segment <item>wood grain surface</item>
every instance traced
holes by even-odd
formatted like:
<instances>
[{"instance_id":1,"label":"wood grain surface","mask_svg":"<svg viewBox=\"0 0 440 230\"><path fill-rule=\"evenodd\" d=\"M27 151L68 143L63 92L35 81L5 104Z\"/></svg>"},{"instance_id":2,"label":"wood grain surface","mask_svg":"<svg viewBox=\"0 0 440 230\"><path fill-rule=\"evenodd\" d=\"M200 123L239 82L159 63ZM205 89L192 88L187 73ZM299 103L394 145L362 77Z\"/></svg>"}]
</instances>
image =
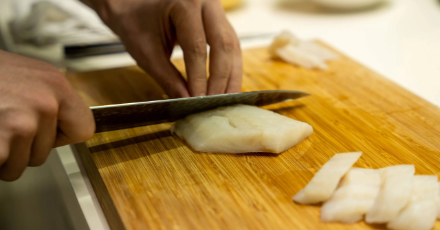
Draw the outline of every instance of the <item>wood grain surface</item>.
<instances>
[{"instance_id":1,"label":"wood grain surface","mask_svg":"<svg viewBox=\"0 0 440 230\"><path fill-rule=\"evenodd\" d=\"M172 135L169 130L171 123L96 134L87 144L88 148L79 149L92 183L109 222L113 229L163 229L381 229L384 225L369 225L363 222L349 225L334 223L320 223L319 218L319 206L307 206L294 204L290 198L307 184L317 170L336 153L355 151L365 152L355 166L367 168L377 168L400 164L415 164L417 174L440 174L440 109L380 76L345 56L329 63L329 71L306 70L270 58L265 48L244 51L244 91L283 89L307 91L311 96L291 102L266 107L281 114L311 124L314 129L314 134L296 146L279 155L255 153L237 155L200 153L193 152L180 140ZM91 105L95 105L161 99L164 94L151 78L135 67L86 73L68 73L67 77L78 92ZM178 60L174 63L183 71L183 60ZM440 229L440 222L435 226Z\"/></svg>"}]
</instances>

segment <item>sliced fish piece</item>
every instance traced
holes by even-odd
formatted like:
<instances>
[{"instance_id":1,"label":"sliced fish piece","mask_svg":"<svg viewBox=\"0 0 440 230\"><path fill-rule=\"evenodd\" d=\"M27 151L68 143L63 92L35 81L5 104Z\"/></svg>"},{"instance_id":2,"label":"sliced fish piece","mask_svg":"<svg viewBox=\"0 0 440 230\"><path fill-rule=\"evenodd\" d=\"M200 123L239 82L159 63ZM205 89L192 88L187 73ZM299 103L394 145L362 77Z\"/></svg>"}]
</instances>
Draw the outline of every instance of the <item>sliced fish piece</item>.
<instances>
[{"instance_id":1,"label":"sliced fish piece","mask_svg":"<svg viewBox=\"0 0 440 230\"><path fill-rule=\"evenodd\" d=\"M172 128L172 132L184 140L195 150L200 152L229 153L264 152L280 153L294 146L313 133L313 129L309 124L292 119L268 110L262 109L255 106L243 105L235 105L233 106L223 107L189 116L176 122Z\"/></svg>"},{"instance_id":2,"label":"sliced fish piece","mask_svg":"<svg viewBox=\"0 0 440 230\"><path fill-rule=\"evenodd\" d=\"M276 36L269 48L269 52L272 57L279 58L291 64L297 65L306 68L311 69L315 69L315 68L324 70L327 69L326 61L338 58L339 56L330 50L315 43L311 41L305 41L301 40L291 33L287 31L283 31L282 33Z\"/></svg>"},{"instance_id":3,"label":"sliced fish piece","mask_svg":"<svg viewBox=\"0 0 440 230\"><path fill-rule=\"evenodd\" d=\"M281 48L278 48L276 52L277 56L284 60L285 61L291 64L295 64L310 69L316 68L324 70L327 69L327 65L325 64L325 60L315 56L316 55L311 54L306 51L301 50L293 45L289 44Z\"/></svg>"},{"instance_id":4,"label":"sliced fish piece","mask_svg":"<svg viewBox=\"0 0 440 230\"><path fill-rule=\"evenodd\" d=\"M287 31L283 31L278 35L277 35L272 43L269 48L269 53L273 56L277 56L276 52L278 49L283 47L289 44L297 45L298 44L302 41L301 40L291 33Z\"/></svg>"},{"instance_id":5,"label":"sliced fish piece","mask_svg":"<svg viewBox=\"0 0 440 230\"><path fill-rule=\"evenodd\" d=\"M437 176L427 175L415 175L413 181L413 187L411 197L408 203L402 211L398 214L396 218L387 223L387 227L391 229L420 230L428 230L433 228L438 214L439 185Z\"/></svg>"},{"instance_id":6,"label":"sliced fish piece","mask_svg":"<svg viewBox=\"0 0 440 230\"><path fill-rule=\"evenodd\" d=\"M305 41L298 43L297 48L298 46L298 49L316 57L325 60L330 60L337 59L339 56L331 51L323 47L322 46L311 41Z\"/></svg>"},{"instance_id":7,"label":"sliced fish piece","mask_svg":"<svg viewBox=\"0 0 440 230\"><path fill-rule=\"evenodd\" d=\"M302 204L313 204L327 201L333 194L341 178L348 172L355 162L359 159L363 152L353 152L351 153L347 153L335 154L329 161L325 163L322 167L314 176L309 183L292 198L295 202Z\"/></svg>"},{"instance_id":8,"label":"sliced fish piece","mask_svg":"<svg viewBox=\"0 0 440 230\"><path fill-rule=\"evenodd\" d=\"M324 204L321 209L321 221L326 222L331 222L354 223L362 220L363 216L371 207L380 190L380 179L379 172L373 169L351 168L341 181L339 186L332 197L326 202Z\"/></svg>"},{"instance_id":9,"label":"sliced fish piece","mask_svg":"<svg viewBox=\"0 0 440 230\"><path fill-rule=\"evenodd\" d=\"M403 209L410 199L413 186L413 181L415 170L414 165L398 165L396 166L392 166L381 169L381 188L377 197L373 205L366 215L365 219L367 223L386 223L396 218L400 211Z\"/></svg>"}]
</instances>

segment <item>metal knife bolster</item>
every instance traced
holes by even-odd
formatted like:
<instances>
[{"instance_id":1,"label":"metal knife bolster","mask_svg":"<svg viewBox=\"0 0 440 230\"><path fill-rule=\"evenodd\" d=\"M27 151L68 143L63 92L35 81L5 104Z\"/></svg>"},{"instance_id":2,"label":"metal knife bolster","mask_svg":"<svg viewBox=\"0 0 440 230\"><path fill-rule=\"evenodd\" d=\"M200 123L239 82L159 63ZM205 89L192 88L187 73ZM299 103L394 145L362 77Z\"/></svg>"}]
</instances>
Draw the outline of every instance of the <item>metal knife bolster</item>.
<instances>
[{"instance_id":1,"label":"metal knife bolster","mask_svg":"<svg viewBox=\"0 0 440 230\"><path fill-rule=\"evenodd\" d=\"M279 90L270 90L268 91L258 91L217 95L196 97L173 99L121 104L114 105L98 106L91 107L96 123L96 133L107 131L130 128L135 127L174 121L181 119L191 114L205 111L217 108L223 106L227 106L237 104L244 104L262 106L295 99L309 94L297 91Z\"/></svg>"}]
</instances>

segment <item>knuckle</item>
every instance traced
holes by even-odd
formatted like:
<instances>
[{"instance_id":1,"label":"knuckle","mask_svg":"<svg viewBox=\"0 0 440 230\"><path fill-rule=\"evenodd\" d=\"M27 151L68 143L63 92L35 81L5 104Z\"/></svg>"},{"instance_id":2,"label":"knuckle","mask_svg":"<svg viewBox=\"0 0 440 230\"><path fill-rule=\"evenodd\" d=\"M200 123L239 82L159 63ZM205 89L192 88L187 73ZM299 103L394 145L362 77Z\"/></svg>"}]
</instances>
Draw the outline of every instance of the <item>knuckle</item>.
<instances>
[{"instance_id":1,"label":"knuckle","mask_svg":"<svg viewBox=\"0 0 440 230\"><path fill-rule=\"evenodd\" d=\"M56 89L63 90L69 89L69 84L66 78L65 77L59 70L52 66L48 65L47 65L41 74L41 76L44 76L45 83L52 87Z\"/></svg>"},{"instance_id":2,"label":"knuckle","mask_svg":"<svg viewBox=\"0 0 440 230\"><path fill-rule=\"evenodd\" d=\"M221 35L213 45L220 49L227 52L231 52L236 49L237 45L235 40L236 40L235 36L229 33L224 33L222 36Z\"/></svg>"},{"instance_id":3,"label":"knuckle","mask_svg":"<svg viewBox=\"0 0 440 230\"><path fill-rule=\"evenodd\" d=\"M220 72L214 76L212 76L218 80L225 81L229 79L229 73L225 72Z\"/></svg>"},{"instance_id":4,"label":"knuckle","mask_svg":"<svg viewBox=\"0 0 440 230\"><path fill-rule=\"evenodd\" d=\"M53 72L49 74L47 78L50 84L55 87L59 89L64 90L69 89L69 84L66 78L61 73L57 71L58 72Z\"/></svg>"},{"instance_id":5,"label":"knuckle","mask_svg":"<svg viewBox=\"0 0 440 230\"><path fill-rule=\"evenodd\" d=\"M189 47L189 51L194 54L200 57L206 57L207 55L207 44L205 40L197 40L199 41L194 41Z\"/></svg>"},{"instance_id":6,"label":"knuckle","mask_svg":"<svg viewBox=\"0 0 440 230\"><path fill-rule=\"evenodd\" d=\"M37 131L37 122L36 122L31 118L27 116L15 116L14 119L10 119L8 123L8 126L9 130L12 134L12 136L24 138L29 138L35 136L35 135Z\"/></svg>"},{"instance_id":7,"label":"knuckle","mask_svg":"<svg viewBox=\"0 0 440 230\"><path fill-rule=\"evenodd\" d=\"M44 100L40 100L36 103L37 109L40 113L41 116L45 118L52 118L57 117L59 107L57 102L55 101L57 100L50 100L46 99Z\"/></svg>"}]
</instances>

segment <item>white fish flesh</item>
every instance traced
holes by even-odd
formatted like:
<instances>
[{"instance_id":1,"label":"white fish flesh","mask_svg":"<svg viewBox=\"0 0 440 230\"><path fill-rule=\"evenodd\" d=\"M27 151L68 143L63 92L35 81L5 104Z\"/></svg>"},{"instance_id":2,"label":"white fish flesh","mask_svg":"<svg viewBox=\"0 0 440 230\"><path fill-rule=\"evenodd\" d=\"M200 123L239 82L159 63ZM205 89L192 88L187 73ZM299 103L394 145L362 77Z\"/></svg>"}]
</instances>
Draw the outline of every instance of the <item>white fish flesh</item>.
<instances>
[{"instance_id":1,"label":"white fish flesh","mask_svg":"<svg viewBox=\"0 0 440 230\"><path fill-rule=\"evenodd\" d=\"M294 146L313 133L313 129L309 124L286 117L271 111L248 105L235 105L233 106L223 107L189 116L176 122L172 128L172 132L188 143L194 150L202 152L225 153L269 152L274 153L280 153Z\"/></svg>"},{"instance_id":2,"label":"white fish flesh","mask_svg":"<svg viewBox=\"0 0 440 230\"><path fill-rule=\"evenodd\" d=\"M312 69L316 68L324 70L327 69L326 61L338 58L338 55L331 51L313 42L309 41L305 41L301 40L289 32L284 31L276 37L269 48L269 53L273 56L271 57L279 58L291 64L297 65L305 68Z\"/></svg>"},{"instance_id":3,"label":"white fish flesh","mask_svg":"<svg viewBox=\"0 0 440 230\"><path fill-rule=\"evenodd\" d=\"M366 215L365 219L367 223L386 223L396 218L399 213L405 206L408 202L411 196L411 192L413 187L413 181L415 170L414 165L398 165L396 166L392 166L381 169L381 188L377 197L373 205Z\"/></svg>"},{"instance_id":4,"label":"white fish flesh","mask_svg":"<svg viewBox=\"0 0 440 230\"><path fill-rule=\"evenodd\" d=\"M309 183L292 198L296 202L302 204L313 204L327 201L333 194L341 178L348 172L355 162L359 159L363 152L354 152L352 153L347 153L335 154L329 161L325 163L322 167L314 176Z\"/></svg>"},{"instance_id":5,"label":"white fish flesh","mask_svg":"<svg viewBox=\"0 0 440 230\"><path fill-rule=\"evenodd\" d=\"M396 218L390 221L386 226L391 229L408 230L428 230L433 228L437 217L438 211L439 185L437 176L427 175L415 175L413 181L413 188L410 200L404 209L400 212Z\"/></svg>"},{"instance_id":6,"label":"white fish flesh","mask_svg":"<svg viewBox=\"0 0 440 230\"><path fill-rule=\"evenodd\" d=\"M305 41L298 43L298 46L297 46L299 50L306 52L314 56L318 57L323 60L327 61L328 60L333 60L338 58L338 55L323 47L313 42L309 41Z\"/></svg>"},{"instance_id":7,"label":"white fish flesh","mask_svg":"<svg viewBox=\"0 0 440 230\"><path fill-rule=\"evenodd\" d=\"M327 69L327 65L325 64L325 60L322 59L314 55L312 55L299 49L299 48L289 44L283 48L279 48L276 52L277 56L283 60L291 64L294 64L310 69L316 68L324 70Z\"/></svg>"},{"instance_id":8,"label":"white fish flesh","mask_svg":"<svg viewBox=\"0 0 440 230\"><path fill-rule=\"evenodd\" d=\"M373 204L375 199L377 196L380 189L380 179L379 172L373 169L351 168L341 181L339 186L332 197L326 202L324 204L321 209L321 221L326 222L331 222L354 223L362 220L364 215L370 208Z\"/></svg>"},{"instance_id":9,"label":"white fish flesh","mask_svg":"<svg viewBox=\"0 0 440 230\"><path fill-rule=\"evenodd\" d=\"M272 43L269 47L269 53L273 56L277 56L277 55L276 51L280 48L282 48L290 44L297 46L301 41L300 39L291 33L287 31L282 31L279 35L278 34Z\"/></svg>"}]
</instances>

